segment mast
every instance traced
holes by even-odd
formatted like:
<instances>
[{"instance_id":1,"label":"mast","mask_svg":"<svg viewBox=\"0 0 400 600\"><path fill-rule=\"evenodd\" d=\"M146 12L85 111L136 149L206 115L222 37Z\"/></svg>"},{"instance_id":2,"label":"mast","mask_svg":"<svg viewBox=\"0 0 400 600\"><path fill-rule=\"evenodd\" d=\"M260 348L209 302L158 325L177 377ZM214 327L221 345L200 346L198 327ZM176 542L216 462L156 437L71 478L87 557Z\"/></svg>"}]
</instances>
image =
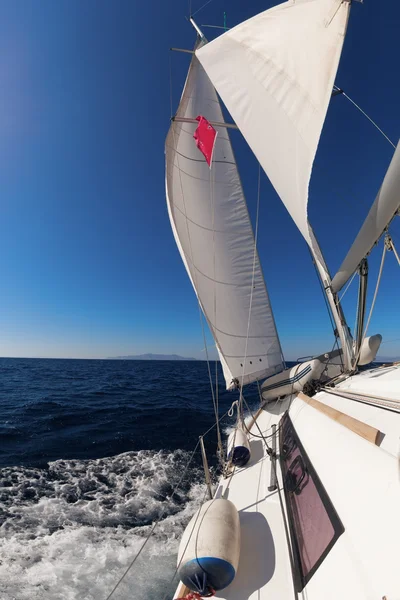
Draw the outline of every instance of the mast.
<instances>
[{"instance_id":1,"label":"mast","mask_svg":"<svg viewBox=\"0 0 400 600\"><path fill-rule=\"evenodd\" d=\"M333 291L332 284L332 280L327 266L323 257L322 252L311 226L309 224L312 243L310 250L312 255L322 283L323 287L337 330L343 352L343 359L345 371L350 372L354 369L355 363L353 346L353 342L337 293Z\"/></svg>"}]
</instances>

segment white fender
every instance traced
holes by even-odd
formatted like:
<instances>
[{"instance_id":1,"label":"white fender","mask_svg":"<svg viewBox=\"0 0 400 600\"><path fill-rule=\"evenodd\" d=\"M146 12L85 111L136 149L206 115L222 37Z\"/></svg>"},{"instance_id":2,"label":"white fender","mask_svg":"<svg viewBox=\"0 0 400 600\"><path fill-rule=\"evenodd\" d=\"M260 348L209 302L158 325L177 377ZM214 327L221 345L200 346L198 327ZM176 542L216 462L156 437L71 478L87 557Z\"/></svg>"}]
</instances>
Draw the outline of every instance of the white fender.
<instances>
[{"instance_id":1,"label":"white fender","mask_svg":"<svg viewBox=\"0 0 400 600\"><path fill-rule=\"evenodd\" d=\"M251 454L250 446L248 438L246 433L239 427L233 431L229 434L227 445L227 452L228 460L231 460L233 465L240 467L244 466L249 461Z\"/></svg>"},{"instance_id":2,"label":"white fender","mask_svg":"<svg viewBox=\"0 0 400 600\"><path fill-rule=\"evenodd\" d=\"M233 503L226 499L218 498L209 501L202 505L192 518L187 527L182 537L178 554L178 573L181 581L190 589L204 595L212 589L218 591L228 586L234 578L238 568L240 549L240 525L238 512Z\"/></svg>"}]
</instances>

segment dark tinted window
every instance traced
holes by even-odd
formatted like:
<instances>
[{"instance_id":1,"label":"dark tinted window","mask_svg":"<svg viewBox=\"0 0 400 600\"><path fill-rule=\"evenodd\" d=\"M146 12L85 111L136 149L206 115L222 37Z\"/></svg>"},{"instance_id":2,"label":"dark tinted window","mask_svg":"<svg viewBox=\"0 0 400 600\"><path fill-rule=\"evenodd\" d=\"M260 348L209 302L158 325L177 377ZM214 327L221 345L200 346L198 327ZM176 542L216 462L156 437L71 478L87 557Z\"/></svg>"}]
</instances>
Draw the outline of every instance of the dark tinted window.
<instances>
[{"instance_id":1,"label":"dark tinted window","mask_svg":"<svg viewBox=\"0 0 400 600\"><path fill-rule=\"evenodd\" d=\"M344 530L343 526L299 439L288 414L283 417L280 432L280 458L293 548L295 556L297 581L297 591L301 591L320 565Z\"/></svg>"}]
</instances>

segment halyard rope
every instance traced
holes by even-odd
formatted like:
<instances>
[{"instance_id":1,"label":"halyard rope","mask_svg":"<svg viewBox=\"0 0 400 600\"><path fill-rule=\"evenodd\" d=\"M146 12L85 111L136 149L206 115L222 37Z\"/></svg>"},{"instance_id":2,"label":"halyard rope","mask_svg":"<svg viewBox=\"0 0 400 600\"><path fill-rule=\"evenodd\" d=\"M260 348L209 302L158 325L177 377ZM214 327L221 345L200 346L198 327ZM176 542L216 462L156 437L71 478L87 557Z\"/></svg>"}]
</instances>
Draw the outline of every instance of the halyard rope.
<instances>
[{"instance_id":1,"label":"halyard rope","mask_svg":"<svg viewBox=\"0 0 400 600\"><path fill-rule=\"evenodd\" d=\"M256 219L254 237L254 246L253 257L252 274L250 295L247 328L246 334L245 349L242 374L240 387L239 410L241 417L243 410L243 397L242 393L244 381L248 347L248 341L250 329L251 318L253 297L255 274L257 254L257 244L258 232L259 216L260 196L261 174L261 167L259 163L258 168L258 177L257 200Z\"/></svg>"}]
</instances>

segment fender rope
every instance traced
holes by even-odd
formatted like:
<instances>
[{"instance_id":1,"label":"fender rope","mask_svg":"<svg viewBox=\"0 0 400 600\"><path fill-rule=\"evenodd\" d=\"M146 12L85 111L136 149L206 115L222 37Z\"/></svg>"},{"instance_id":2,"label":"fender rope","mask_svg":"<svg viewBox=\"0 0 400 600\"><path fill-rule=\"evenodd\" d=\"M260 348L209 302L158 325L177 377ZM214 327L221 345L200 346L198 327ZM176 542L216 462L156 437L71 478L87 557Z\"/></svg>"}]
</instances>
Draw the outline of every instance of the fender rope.
<instances>
[{"instance_id":1,"label":"fender rope","mask_svg":"<svg viewBox=\"0 0 400 600\"><path fill-rule=\"evenodd\" d=\"M201 600L202 598L206 598L214 596L216 592L211 588L209 593L205 595L201 595L197 592L189 592L186 596L175 599L177 600Z\"/></svg>"}]
</instances>

